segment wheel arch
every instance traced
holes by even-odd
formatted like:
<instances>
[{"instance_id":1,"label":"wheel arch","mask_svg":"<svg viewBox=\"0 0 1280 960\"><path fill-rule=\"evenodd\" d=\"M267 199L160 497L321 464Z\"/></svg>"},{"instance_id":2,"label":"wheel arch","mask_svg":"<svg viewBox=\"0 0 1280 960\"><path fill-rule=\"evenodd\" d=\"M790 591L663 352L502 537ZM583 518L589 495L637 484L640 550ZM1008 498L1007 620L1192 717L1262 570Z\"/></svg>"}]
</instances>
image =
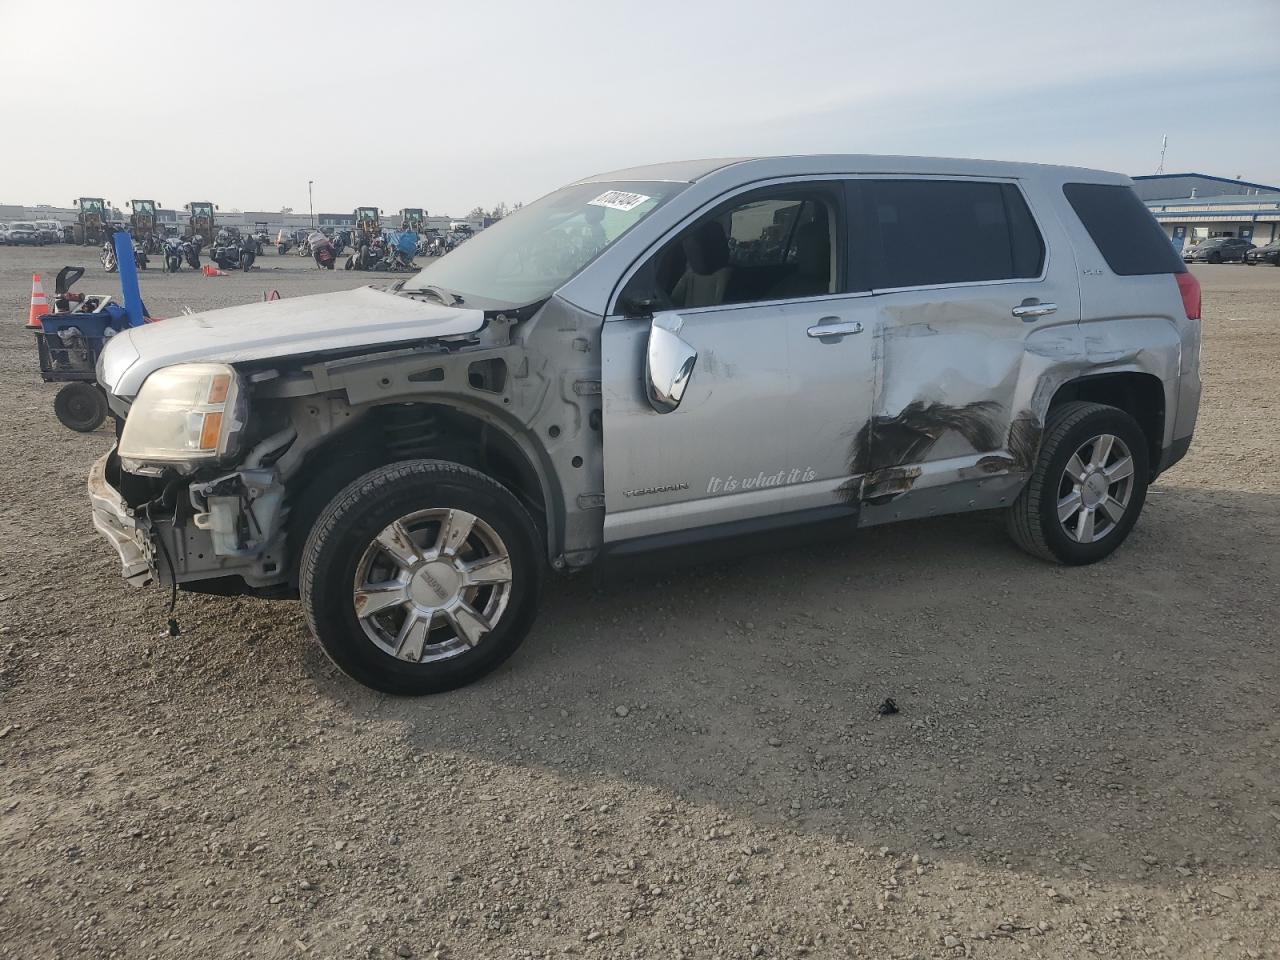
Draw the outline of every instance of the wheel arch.
<instances>
[{"instance_id":1,"label":"wheel arch","mask_svg":"<svg viewBox=\"0 0 1280 960\"><path fill-rule=\"evenodd\" d=\"M1047 410L1051 411L1056 407L1073 400L1092 402L1119 408L1134 417L1146 438L1153 479L1158 468L1164 446L1167 417L1166 391L1164 382L1152 373L1138 370L1120 370L1086 375L1069 380L1059 386L1050 400Z\"/></svg>"},{"instance_id":2,"label":"wheel arch","mask_svg":"<svg viewBox=\"0 0 1280 960\"><path fill-rule=\"evenodd\" d=\"M491 411L463 401L434 399L430 400L390 401L368 406L351 428L333 432L308 450L286 484L290 503L289 538L291 546L304 541L310 528L329 501L350 482L368 472L397 461L421 459L451 460L485 473L511 491L529 511L544 542L548 558L553 560L562 551L565 508L562 492L546 454L526 430ZM297 578L298 551L290 547L292 578Z\"/></svg>"}]
</instances>

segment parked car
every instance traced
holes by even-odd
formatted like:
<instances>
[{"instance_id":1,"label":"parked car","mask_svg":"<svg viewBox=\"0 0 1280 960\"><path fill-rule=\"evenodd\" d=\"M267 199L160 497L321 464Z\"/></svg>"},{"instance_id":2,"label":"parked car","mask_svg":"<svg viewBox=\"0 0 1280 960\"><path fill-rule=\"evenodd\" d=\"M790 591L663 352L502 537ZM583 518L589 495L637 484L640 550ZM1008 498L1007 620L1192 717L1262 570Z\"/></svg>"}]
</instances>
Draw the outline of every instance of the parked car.
<instances>
[{"instance_id":1,"label":"parked car","mask_svg":"<svg viewBox=\"0 0 1280 960\"><path fill-rule=\"evenodd\" d=\"M63 229L60 223L55 220L38 220L33 223L38 230L42 240L46 243L59 243L62 241Z\"/></svg>"},{"instance_id":2,"label":"parked car","mask_svg":"<svg viewBox=\"0 0 1280 960\"><path fill-rule=\"evenodd\" d=\"M15 221L8 224L7 243L14 245L44 245L45 242L35 224L31 222Z\"/></svg>"},{"instance_id":3,"label":"parked car","mask_svg":"<svg viewBox=\"0 0 1280 960\"><path fill-rule=\"evenodd\" d=\"M4 245L8 243L8 223L0 223L0 245Z\"/></svg>"},{"instance_id":4,"label":"parked car","mask_svg":"<svg viewBox=\"0 0 1280 960\"><path fill-rule=\"evenodd\" d=\"M1260 263L1269 263L1275 266L1280 266L1280 239L1273 241L1266 245L1252 248L1246 253L1245 262L1249 265L1256 265Z\"/></svg>"},{"instance_id":5,"label":"parked car","mask_svg":"<svg viewBox=\"0 0 1280 960\"><path fill-rule=\"evenodd\" d=\"M1183 252L1184 262L1200 262L1217 263L1234 261L1243 262L1248 251L1254 248L1250 241L1240 238L1212 238L1198 243Z\"/></svg>"},{"instance_id":6,"label":"parked car","mask_svg":"<svg viewBox=\"0 0 1280 960\"><path fill-rule=\"evenodd\" d=\"M829 156L669 163L586 178L520 209L404 282L176 317L112 337L97 369L122 426L117 447L94 465L88 483L95 525L117 551L127 581L226 594L300 598L307 621L329 657L354 679L386 692L416 694L452 689L488 673L515 651L532 625L545 568L565 573L613 556L711 541L773 545L782 528L842 530L966 510L1001 510L1014 541L1037 558L1067 564L1092 564L1116 551L1138 519L1149 484L1187 453L1199 409L1200 288L1124 176L1069 167L901 157Z\"/></svg>"}]
</instances>

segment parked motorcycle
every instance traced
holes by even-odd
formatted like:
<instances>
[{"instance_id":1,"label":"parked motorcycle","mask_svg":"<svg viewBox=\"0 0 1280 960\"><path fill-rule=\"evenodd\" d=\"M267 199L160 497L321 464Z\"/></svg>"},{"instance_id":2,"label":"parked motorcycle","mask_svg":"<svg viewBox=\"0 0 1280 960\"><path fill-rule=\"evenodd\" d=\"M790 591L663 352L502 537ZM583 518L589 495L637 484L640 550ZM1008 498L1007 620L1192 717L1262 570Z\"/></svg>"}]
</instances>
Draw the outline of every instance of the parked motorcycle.
<instances>
[{"instance_id":1,"label":"parked motorcycle","mask_svg":"<svg viewBox=\"0 0 1280 960\"><path fill-rule=\"evenodd\" d=\"M118 264L115 251L112 242L109 240L102 245L100 258L104 269L107 273L117 272ZM132 244L136 268L145 270L149 263L149 259L144 249L142 242L133 239Z\"/></svg>"},{"instance_id":2,"label":"parked motorcycle","mask_svg":"<svg viewBox=\"0 0 1280 960\"><path fill-rule=\"evenodd\" d=\"M175 273L180 271L184 260L183 251L183 241L181 237L167 237L163 243L163 268L165 272Z\"/></svg>"},{"instance_id":3,"label":"parked motorcycle","mask_svg":"<svg viewBox=\"0 0 1280 960\"><path fill-rule=\"evenodd\" d=\"M257 240L253 235L238 236L225 231L220 231L209 251L209 259L223 270L240 269L246 272L252 268L257 255Z\"/></svg>"},{"instance_id":4,"label":"parked motorcycle","mask_svg":"<svg viewBox=\"0 0 1280 960\"><path fill-rule=\"evenodd\" d=\"M200 270L200 261L199 257L202 247L201 238L197 235L188 238L184 238L181 245L182 256L190 267L194 270Z\"/></svg>"},{"instance_id":5,"label":"parked motorcycle","mask_svg":"<svg viewBox=\"0 0 1280 960\"><path fill-rule=\"evenodd\" d=\"M337 259L333 241L321 233L315 233L305 242L318 268L333 270Z\"/></svg>"},{"instance_id":6,"label":"parked motorcycle","mask_svg":"<svg viewBox=\"0 0 1280 960\"><path fill-rule=\"evenodd\" d=\"M368 240L362 240L356 247L352 255L347 258L344 269L367 271L375 270L386 253L386 244L382 237L378 236Z\"/></svg>"},{"instance_id":7,"label":"parked motorcycle","mask_svg":"<svg viewBox=\"0 0 1280 960\"><path fill-rule=\"evenodd\" d=\"M293 245L294 247L295 242L291 235L281 228L276 237L276 247L278 255L282 256L286 254Z\"/></svg>"}]
</instances>

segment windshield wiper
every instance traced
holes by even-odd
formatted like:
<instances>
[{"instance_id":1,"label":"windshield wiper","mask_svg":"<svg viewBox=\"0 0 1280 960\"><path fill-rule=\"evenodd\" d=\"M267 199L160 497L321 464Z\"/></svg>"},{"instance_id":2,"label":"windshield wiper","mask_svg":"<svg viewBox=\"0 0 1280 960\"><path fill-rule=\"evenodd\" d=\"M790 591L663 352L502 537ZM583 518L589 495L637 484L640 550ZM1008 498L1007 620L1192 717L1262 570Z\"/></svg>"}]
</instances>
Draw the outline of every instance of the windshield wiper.
<instances>
[{"instance_id":1,"label":"windshield wiper","mask_svg":"<svg viewBox=\"0 0 1280 960\"><path fill-rule=\"evenodd\" d=\"M429 295L433 297L443 304L448 305L460 305L465 303L464 298L456 294L434 285L428 285L418 288L414 288L404 291L410 293L420 293Z\"/></svg>"}]
</instances>

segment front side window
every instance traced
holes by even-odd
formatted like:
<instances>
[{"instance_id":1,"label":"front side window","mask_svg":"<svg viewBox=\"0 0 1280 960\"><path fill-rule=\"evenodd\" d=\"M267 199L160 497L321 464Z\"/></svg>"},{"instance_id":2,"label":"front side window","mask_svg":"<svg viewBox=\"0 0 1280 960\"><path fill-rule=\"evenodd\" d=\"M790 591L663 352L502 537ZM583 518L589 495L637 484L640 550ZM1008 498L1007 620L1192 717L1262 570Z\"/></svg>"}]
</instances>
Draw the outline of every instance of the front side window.
<instances>
[{"instance_id":1,"label":"front side window","mask_svg":"<svg viewBox=\"0 0 1280 960\"><path fill-rule=\"evenodd\" d=\"M563 188L508 215L424 269L402 288L407 292L422 291L461 299L464 303L487 302L513 306L530 305L548 297L619 238L688 185L676 182L627 181L582 183Z\"/></svg>"},{"instance_id":2,"label":"front side window","mask_svg":"<svg viewBox=\"0 0 1280 960\"><path fill-rule=\"evenodd\" d=\"M860 181L869 222L868 251L872 288L884 289L1039 277L1044 263L1044 242L1020 191L1014 185L981 181L904 179Z\"/></svg>"},{"instance_id":3,"label":"front side window","mask_svg":"<svg viewBox=\"0 0 1280 960\"><path fill-rule=\"evenodd\" d=\"M838 255L841 217L838 191L821 183L759 190L724 204L670 240L629 282L621 297L625 309L684 309L821 296L839 291Z\"/></svg>"}]
</instances>

